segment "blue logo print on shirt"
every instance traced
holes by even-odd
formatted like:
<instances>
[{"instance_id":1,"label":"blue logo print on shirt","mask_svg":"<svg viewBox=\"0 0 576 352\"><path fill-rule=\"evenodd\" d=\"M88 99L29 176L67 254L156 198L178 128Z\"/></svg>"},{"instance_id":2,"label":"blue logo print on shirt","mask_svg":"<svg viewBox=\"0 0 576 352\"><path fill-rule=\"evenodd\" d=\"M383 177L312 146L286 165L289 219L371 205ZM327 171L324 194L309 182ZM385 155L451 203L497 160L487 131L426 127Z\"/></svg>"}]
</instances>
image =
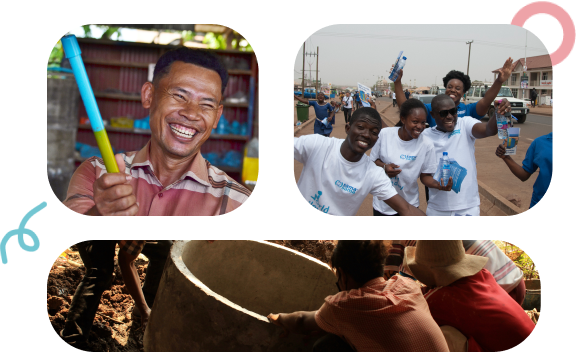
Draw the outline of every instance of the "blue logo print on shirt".
<instances>
[{"instance_id":1,"label":"blue logo print on shirt","mask_svg":"<svg viewBox=\"0 0 576 352\"><path fill-rule=\"evenodd\" d=\"M310 197L314 200L308 202L315 208L325 213L328 213L329 207L330 206L326 207L325 206L320 204L319 201L322 194L321 190L320 192L319 190L316 195Z\"/></svg>"},{"instance_id":2,"label":"blue logo print on shirt","mask_svg":"<svg viewBox=\"0 0 576 352\"><path fill-rule=\"evenodd\" d=\"M335 183L335 185L339 188L340 188L346 192L353 194L355 194L357 190L358 189L346 184L339 180L338 179Z\"/></svg>"},{"instance_id":3,"label":"blue logo print on shirt","mask_svg":"<svg viewBox=\"0 0 576 352\"><path fill-rule=\"evenodd\" d=\"M453 130L455 131L451 132L448 138L452 137L453 135L460 134L460 129L456 130Z\"/></svg>"},{"instance_id":4,"label":"blue logo print on shirt","mask_svg":"<svg viewBox=\"0 0 576 352\"><path fill-rule=\"evenodd\" d=\"M394 176L396 177L390 178L391 183L392 183L393 187L394 186L400 190L401 190L405 187L404 186L400 186L400 181L398 177L399 176Z\"/></svg>"},{"instance_id":5,"label":"blue logo print on shirt","mask_svg":"<svg viewBox=\"0 0 576 352\"><path fill-rule=\"evenodd\" d=\"M409 161L413 161L416 160L417 156L402 155L401 154L400 159Z\"/></svg>"}]
</instances>

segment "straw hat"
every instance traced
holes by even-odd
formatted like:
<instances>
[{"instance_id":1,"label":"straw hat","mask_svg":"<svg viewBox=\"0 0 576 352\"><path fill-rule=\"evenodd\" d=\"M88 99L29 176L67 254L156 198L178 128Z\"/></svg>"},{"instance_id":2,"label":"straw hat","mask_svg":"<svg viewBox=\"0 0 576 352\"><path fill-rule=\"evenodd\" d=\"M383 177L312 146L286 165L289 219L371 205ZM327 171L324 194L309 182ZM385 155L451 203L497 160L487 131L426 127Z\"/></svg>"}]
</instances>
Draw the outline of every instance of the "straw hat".
<instances>
[{"instance_id":1,"label":"straw hat","mask_svg":"<svg viewBox=\"0 0 576 352\"><path fill-rule=\"evenodd\" d=\"M428 286L434 287L439 286L447 286L461 278L471 276L477 273L484 267L489 258L466 254L461 240L418 240L415 248L411 246L405 248L405 261L406 265L417 279Z\"/></svg>"}]
</instances>

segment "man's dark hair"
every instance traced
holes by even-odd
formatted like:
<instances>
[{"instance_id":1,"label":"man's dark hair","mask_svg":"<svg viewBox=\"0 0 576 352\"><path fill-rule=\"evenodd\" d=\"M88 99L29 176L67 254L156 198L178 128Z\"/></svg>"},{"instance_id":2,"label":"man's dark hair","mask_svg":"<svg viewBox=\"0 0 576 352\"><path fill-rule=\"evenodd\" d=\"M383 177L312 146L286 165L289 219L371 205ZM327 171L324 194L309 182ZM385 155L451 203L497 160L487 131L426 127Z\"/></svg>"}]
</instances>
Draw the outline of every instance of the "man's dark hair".
<instances>
[{"instance_id":1,"label":"man's dark hair","mask_svg":"<svg viewBox=\"0 0 576 352\"><path fill-rule=\"evenodd\" d=\"M156 64L154 71L153 84L157 84L160 79L169 73L172 63L176 61L181 61L185 63L188 63L212 70L218 73L222 82L221 93L223 94L228 81L228 74L226 69L218 57L214 54L208 51L183 47L181 48L169 51L162 55Z\"/></svg>"},{"instance_id":2,"label":"man's dark hair","mask_svg":"<svg viewBox=\"0 0 576 352\"><path fill-rule=\"evenodd\" d=\"M388 254L387 249L384 242L380 240L339 240L330 258L330 266L334 269L339 268L354 279L360 286L377 277L383 277L385 260Z\"/></svg>"},{"instance_id":3,"label":"man's dark hair","mask_svg":"<svg viewBox=\"0 0 576 352\"><path fill-rule=\"evenodd\" d=\"M440 94L442 95L438 95L432 99L431 105L433 113L438 111L438 105L442 102L448 100L453 101L451 97L445 94Z\"/></svg>"},{"instance_id":4,"label":"man's dark hair","mask_svg":"<svg viewBox=\"0 0 576 352\"><path fill-rule=\"evenodd\" d=\"M408 99L401 105L400 110L400 118L404 117L406 119L413 109L417 109L419 108L423 109L425 114L427 113L427 110L423 102L417 99L412 98ZM403 126L401 118L398 123L394 126L399 127Z\"/></svg>"},{"instance_id":5,"label":"man's dark hair","mask_svg":"<svg viewBox=\"0 0 576 352\"><path fill-rule=\"evenodd\" d=\"M470 89L471 85L471 81L469 76L460 71L452 70L443 78L444 87L447 88L447 85L449 81L453 79L457 79L461 81L463 83L464 87L464 92L466 92Z\"/></svg>"},{"instance_id":6,"label":"man's dark hair","mask_svg":"<svg viewBox=\"0 0 576 352\"><path fill-rule=\"evenodd\" d=\"M382 121L380 116L378 112L374 108L368 107L364 107L357 109L352 115L349 120L350 127L354 124L356 120L363 117L367 117L375 121L379 128L381 129L382 127Z\"/></svg>"}]
</instances>

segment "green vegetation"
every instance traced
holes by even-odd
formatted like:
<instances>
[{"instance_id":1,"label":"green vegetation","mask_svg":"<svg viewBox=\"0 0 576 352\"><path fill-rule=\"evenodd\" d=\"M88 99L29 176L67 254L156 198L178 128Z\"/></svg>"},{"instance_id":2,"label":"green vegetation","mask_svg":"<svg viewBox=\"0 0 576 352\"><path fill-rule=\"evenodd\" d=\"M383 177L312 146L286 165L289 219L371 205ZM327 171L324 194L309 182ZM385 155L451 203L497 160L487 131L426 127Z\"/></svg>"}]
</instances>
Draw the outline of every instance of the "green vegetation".
<instances>
[{"instance_id":1,"label":"green vegetation","mask_svg":"<svg viewBox=\"0 0 576 352\"><path fill-rule=\"evenodd\" d=\"M48 67L55 67L53 66L59 67L64 55L64 54L61 41L58 41L57 43L52 50L49 57L48 63Z\"/></svg>"},{"instance_id":2,"label":"green vegetation","mask_svg":"<svg viewBox=\"0 0 576 352\"><path fill-rule=\"evenodd\" d=\"M532 259L520 248L508 242L494 240L493 242L523 271L525 279L540 279L539 274Z\"/></svg>"},{"instance_id":3,"label":"green vegetation","mask_svg":"<svg viewBox=\"0 0 576 352\"><path fill-rule=\"evenodd\" d=\"M252 52L253 50L250 44L240 35L236 31L231 31L227 34L221 34L210 32L204 33L202 41L210 49L222 50L226 49ZM116 40L122 40L121 27L114 27L103 25L84 25L82 28L84 32L84 37L89 38L95 38L94 29L97 28L103 31L102 35L95 39ZM48 62L48 67L59 67L62 61L64 54L61 42L59 40L52 50ZM193 31L181 31L182 37L181 43L189 41L194 41L198 33Z\"/></svg>"}]
</instances>

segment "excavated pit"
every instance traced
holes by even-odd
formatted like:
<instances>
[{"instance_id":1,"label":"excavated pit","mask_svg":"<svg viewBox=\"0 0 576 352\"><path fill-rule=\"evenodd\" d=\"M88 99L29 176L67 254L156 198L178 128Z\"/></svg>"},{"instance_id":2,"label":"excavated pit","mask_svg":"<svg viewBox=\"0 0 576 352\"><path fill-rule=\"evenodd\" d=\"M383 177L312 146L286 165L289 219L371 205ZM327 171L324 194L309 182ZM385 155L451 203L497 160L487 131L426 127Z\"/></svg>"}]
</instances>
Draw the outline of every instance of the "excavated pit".
<instances>
[{"instance_id":1,"label":"excavated pit","mask_svg":"<svg viewBox=\"0 0 576 352\"><path fill-rule=\"evenodd\" d=\"M269 323L266 317L269 313L282 313L317 310L323 303L326 296L336 293L335 277L327 265L317 260L273 243L254 241L218 241L211 243L200 241L179 241L174 244L167 262L144 338L144 350L148 352L171 351L236 351L241 352L282 351L311 351L314 340L294 334L281 338L282 328Z\"/></svg>"}]
</instances>

